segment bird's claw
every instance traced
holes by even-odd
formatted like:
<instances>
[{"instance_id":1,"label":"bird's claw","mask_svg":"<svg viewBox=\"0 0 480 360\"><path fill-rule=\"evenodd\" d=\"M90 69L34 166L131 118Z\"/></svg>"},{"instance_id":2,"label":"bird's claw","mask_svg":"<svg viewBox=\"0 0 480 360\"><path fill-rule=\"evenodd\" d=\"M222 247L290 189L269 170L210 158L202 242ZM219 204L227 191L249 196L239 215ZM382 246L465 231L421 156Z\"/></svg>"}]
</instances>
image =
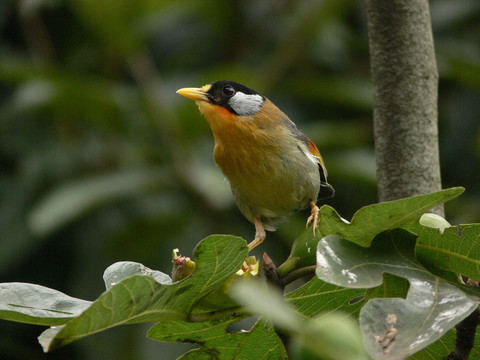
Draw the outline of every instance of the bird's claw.
<instances>
[{"instance_id":1,"label":"bird's claw","mask_svg":"<svg viewBox=\"0 0 480 360\"><path fill-rule=\"evenodd\" d=\"M248 244L249 251L250 251L257 246L262 243L266 236L266 234L262 223L260 219L261 218L255 218L254 225L255 223L256 232L254 240Z\"/></svg>"},{"instance_id":2,"label":"bird's claw","mask_svg":"<svg viewBox=\"0 0 480 360\"><path fill-rule=\"evenodd\" d=\"M311 222L312 223L313 233L314 236L318 225L318 221L319 207L312 201L310 202L311 208L311 214L308 218L306 224L307 229Z\"/></svg>"}]
</instances>

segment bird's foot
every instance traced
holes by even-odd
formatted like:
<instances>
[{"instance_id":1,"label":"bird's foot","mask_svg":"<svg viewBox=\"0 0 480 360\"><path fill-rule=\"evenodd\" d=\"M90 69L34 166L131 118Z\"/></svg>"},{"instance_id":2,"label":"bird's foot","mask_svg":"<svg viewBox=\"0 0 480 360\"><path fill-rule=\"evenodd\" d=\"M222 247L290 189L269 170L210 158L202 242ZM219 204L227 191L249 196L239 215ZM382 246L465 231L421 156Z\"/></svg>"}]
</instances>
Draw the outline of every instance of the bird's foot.
<instances>
[{"instance_id":1,"label":"bird's foot","mask_svg":"<svg viewBox=\"0 0 480 360\"><path fill-rule=\"evenodd\" d=\"M311 214L308 218L306 224L307 229L311 222L312 223L313 233L315 235L316 230L318 226L318 221L319 207L312 201L310 201L311 209Z\"/></svg>"},{"instance_id":2,"label":"bird's foot","mask_svg":"<svg viewBox=\"0 0 480 360\"><path fill-rule=\"evenodd\" d=\"M254 240L248 244L249 251L250 251L257 246L262 243L266 236L266 234L262 223L260 219L259 218L255 218L254 224L255 226L256 232Z\"/></svg>"}]
</instances>

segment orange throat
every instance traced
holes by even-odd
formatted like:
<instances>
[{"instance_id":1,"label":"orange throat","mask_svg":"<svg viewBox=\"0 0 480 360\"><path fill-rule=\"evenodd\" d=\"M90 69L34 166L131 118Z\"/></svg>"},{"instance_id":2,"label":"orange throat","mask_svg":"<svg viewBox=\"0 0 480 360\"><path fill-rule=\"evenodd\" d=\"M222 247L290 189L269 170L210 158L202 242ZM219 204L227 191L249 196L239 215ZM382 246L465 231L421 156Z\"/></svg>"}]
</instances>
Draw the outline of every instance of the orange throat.
<instances>
[{"instance_id":1,"label":"orange throat","mask_svg":"<svg viewBox=\"0 0 480 360\"><path fill-rule=\"evenodd\" d=\"M241 174L246 175L254 175L256 166L266 152L267 148L271 151L275 146L270 139L263 131L259 131L258 126L252 120L245 117L241 118L233 114L223 107L199 101L198 106L200 111L205 117L209 123L215 140L214 158L217 165L228 178L235 177Z\"/></svg>"}]
</instances>

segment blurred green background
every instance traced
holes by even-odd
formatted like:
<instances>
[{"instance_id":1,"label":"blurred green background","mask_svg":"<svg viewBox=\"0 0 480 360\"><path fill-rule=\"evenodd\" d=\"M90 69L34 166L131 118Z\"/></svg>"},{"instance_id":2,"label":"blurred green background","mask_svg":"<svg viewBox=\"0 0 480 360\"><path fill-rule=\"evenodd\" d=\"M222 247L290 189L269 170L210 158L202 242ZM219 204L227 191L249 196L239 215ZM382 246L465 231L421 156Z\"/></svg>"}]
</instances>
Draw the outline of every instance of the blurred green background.
<instances>
[{"instance_id":1,"label":"blurred green background","mask_svg":"<svg viewBox=\"0 0 480 360\"><path fill-rule=\"evenodd\" d=\"M183 255L190 255L197 242L211 233L230 233L252 240L255 228L243 218L235 206L228 185L212 160L213 140L210 129L193 102L174 93L178 88L227 79L247 84L276 102L312 139L322 152L337 196L327 202L348 219L360 207L377 201L372 132L372 87L369 76L368 43L363 1L275 0L252 1L56 0L1 0L0 11L0 282L22 281L41 284L83 299L94 300L104 289L102 271L115 261L130 260L170 273L172 248L178 247ZM453 224L480 221L480 1L431 0L431 11L440 77L439 96L441 167L444 187L463 185L468 189L464 195L446 206L447 217ZM0 359L174 359L189 346L157 343L146 338L146 324L113 329L44 355L36 340L42 328L0 321ZM303 230L308 211L294 215L255 250L257 255L266 250L278 265L286 258L292 240Z\"/></svg>"}]
</instances>

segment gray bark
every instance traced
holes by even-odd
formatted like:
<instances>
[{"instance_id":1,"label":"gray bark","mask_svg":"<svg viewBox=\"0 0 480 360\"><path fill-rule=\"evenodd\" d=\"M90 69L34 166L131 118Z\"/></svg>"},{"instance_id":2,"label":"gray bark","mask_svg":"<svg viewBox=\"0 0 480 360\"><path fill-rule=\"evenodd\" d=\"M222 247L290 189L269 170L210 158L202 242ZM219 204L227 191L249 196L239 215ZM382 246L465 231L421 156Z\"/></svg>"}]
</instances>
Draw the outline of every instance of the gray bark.
<instances>
[{"instance_id":1,"label":"gray bark","mask_svg":"<svg viewBox=\"0 0 480 360\"><path fill-rule=\"evenodd\" d=\"M370 50L372 79L374 87L374 129L379 201L386 201L441 190L441 184L438 145L437 108L438 73L436 64L428 0L366 0L367 21ZM439 206L432 211L443 216L443 206Z\"/></svg>"}]
</instances>

